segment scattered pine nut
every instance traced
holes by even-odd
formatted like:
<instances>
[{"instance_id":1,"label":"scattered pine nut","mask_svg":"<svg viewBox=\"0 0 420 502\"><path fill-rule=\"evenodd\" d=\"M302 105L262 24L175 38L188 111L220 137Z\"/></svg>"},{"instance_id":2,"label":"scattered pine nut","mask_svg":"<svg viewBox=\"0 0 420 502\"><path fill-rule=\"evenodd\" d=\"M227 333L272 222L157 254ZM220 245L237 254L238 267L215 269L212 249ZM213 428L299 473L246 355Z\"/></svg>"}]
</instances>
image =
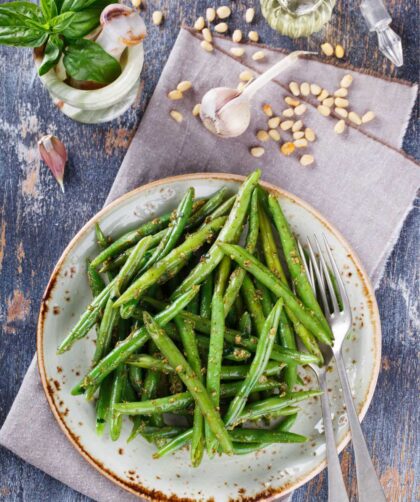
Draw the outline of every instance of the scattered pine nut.
<instances>
[{"instance_id":1,"label":"scattered pine nut","mask_svg":"<svg viewBox=\"0 0 420 502\"><path fill-rule=\"evenodd\" d=\"M351 111L348 115L348 119L352 122L357 125L361 125L362 123L362 121L359 115L355 112Z\"/></svg>"},{"instance_id":2,"label":"scattered pine nut","mask_svg":"<svg viewBox=\"0 0 420 502\"><path fill-rule=\"evenodd\" d=\"M245 21L248 23L252 23L253 20L255 15L255 9L253 8L249 8L246 10L245 17Z\"/></svg>"},{"instance_id":3,"label":"scattered pine nut","mask_svg":"<svg viewBox=\"0 0 420 502\"><path fill-rule=\"evenodd\" d=\"M232 35L232 38L233 42L238 43L242 40L242 31L238 29L235 29Z\"/></svg>"},{"instance_id":4,"label":"scattered pine nut","mask_svg":"<svg viewBox=\"0 0 420 502\"><path fill-rule=\"evenodd\" d=\"M225 33L228 31L228 27L227 23L223 22L216 24L214 28L217 33Z\"/></svg>"},{"instance_id":5,"label":"scattered pine nut","mask_svg":"<svg viewBox=\"0 0 420 502\"><path fill-rule=\"evenodd\" d=\"M300 86L300 93L304 96L308 96L310 93L310 87L309 83L305 82L303 82Z\"/></svg>"},{"instance_id":6,"label":"scattered pine nut","mask_svg":"<svg viewBox=\"0 0 420 502\"><path fill-rule=\"evenodd\" d=\"M197 103L194 107L192 111L193 116L199 116L200 114L201 108L201 104L199 103Z\"/></svg>"},{"instance_id":7,"label":"scattered pine nut","mask_svg":"<svg viewBox=\"0 0 420 502\"><path fill-rule=\"evenodd\" d=\"M256 135L256 136L258 140L263 142L268 141L270 137L266 130L259 130Z\"/></svg>"},{"instance_id":8,"label":"scattered pine nut","mask_svg":"<svg viewBox=\"0 0 420 502\"><path fill-rule=\"evenodd\" d=\"M346 127L346 124L344 120L342 119L335 124L334 128L334 132L337 134L342 134L344 131Z\"/></svg>"},{"instance_id":9,"label":"scattered pine nut","mask_svg":"<svg viewBox=\"0 0 420 502\"><path fill-rule=\"evenodd\" d=\"M257 51L252 55L252 59L256 61L261 60L265 58L265 54L264 51Z\"/></svg>"},{"instance_id":10,"label":"scattered pine nut","mask_svg":"<svg viewBox=\"0 0 420 502\"><path fill-rule=\"evenodd\" d=\"M171 100L179 100L183 98L183 95L181 91L177 89L175 90L173 90L168 93L168 98Z\"/></svg>"},{"instance_id":11,"label":"scattered pine nut","mask_svg":"<svg viewBox=\"0 0 420 502\"><path fill-rule=\"evenodd\" d=\"M348 111L344 108L340 108L336 107L334 111L335 111L336 114L343 118L347 118L348 115Z\"/></svg>"},{"instance_id":12,"label":"scattered pine nut","mask_svg":"<svg viewBox=\"0 0 420 502\"><path fill-rule=\"evenodd\" d=\"M334 105L334 98L332 97L328 97L322 101L322 105L326 106L331 107Z\"/></svg>"},{"instance_id":13,"label":"scattered pine nut","mask_svg":"<svg viewBox=\"0 0 420 502\"><path fill-rule=\"evenodd\" d=\"M280 124L281 120L280 117L276 116L271 118L270 118L267 123L268 123L268 127L271 129L273 129L277 128Z\"/></svg>"},{"instance_id":14,"label":"scattered pine nut","mask_svg":"<svg viewBox=\"0 0 420 502\"><path fill-rule=\"evenodd\" d=\"M239 79L244 82L247 82L253 79L253 75L249 70L245 70L241 72L239 76Z\"/></svg>"},{"instance_id":15,"label":"scattered pine nut","mask_svg":"<svg viewBox=\"0 0 420 502\"><path fill-rule=\"evenodd\" d=\"M337 44L335 48L335 56L340 59L344 57L345 52L343 46L339 44Z\"/></svg>"},{"instance_id":16,"label":"scattered pine nut","mask_svg":"<svg viewBox=\"0 0 420 502\"><path fill-rule=\"evenodd\" d=\"M213 39L210 29L206 27L202 31L202 35L205 41L211 43Z\"/></svg>"},{"instance_id":17,"label":"scattered pine nut","mask_svg":"<svg viewBox=\"0 0 420 502\"><path fill-rule=\"evenodd\" d=\"M240 47L232 47L230 50L231 54L232 54L236 57L241 57L244 55L245 51L246 50Z\"/></svg>"},{"instance_id":18,"label":"scattered pine nut","mask_svg":"<svg viewBox=\"0 0 420 502\"><path fill-rule=\"evenodd\" d=\"M336 107L343 108L345 108L349 106L349 102L347 99L339 97L338 97L334 100Z\"/></svg>"},{"instance_id":19,"label":"scattered pine nut","mask_svg":"<svg viewBox=\"0 0 420 502\"><path fill-rule=\"evenodd\" d=\"M375 117L375 113L372 111L368 111L361 117L362 123L367 123L374 119Z\"/></svg>"},{"instance_id":20,"label":"scattered pine nut","mask_svg":"<svg viewBox=\"0 0 420 502\"><path fill-rule=\"evenodd\" d=\"M291 142L287 142L282 144L280 148L281 153L285 155L286 156L290 156L295 150L295 145Z\"/></svg>"},{"instance_id":21,"label":"scattered pine nut","mask_svg":"<svg viewBox=\"0 0 420 502\"><path fill-rule=\"evenodd\" d=\"M200 31L205 27L205 21L203 17L201 16L199 17L198 17L194 24L194 28L195 30Z\"/></svg>"},{"instance_id":22,"label":"scattered pine nut","mask_svg":"<svg viewBox=\"0 0 420 502\"><path fill-rule=\"evenodd\" d=\"M295 107L298 106L300 103L300 101L289 96L286 96L284 99L287 105Z\"/></svg>"},{"instance_id":23,"label":"scattered pine nut","mask_svg":"<svg viewBox=\"0 0 420 502\"><path fill-rule=\"evenodd\" d=\"M295 132L300 131L303 126L303 122L300 120L299 120L295 122L292 127L292 132Z\"/></svg>"},{"instance_id":24,"label":"scattered pine nut","mask_svg":"<svg viewBox=\"0 0 420 502\"><path fill-rule=\"evenodd\" d=\"M290 118L294 116L295 112L294 113L294 109L290 108L286 109L282 112L282 116Z\"/></svg>"},{"instance_id":25,"label":"scattered pine nut","mask_svg":"<svg viewBox=\"0 0 420 502\"><path fill-rule=\"evenodd\" d=\"M141 3L142 0L131 0L132 5L137 8L140 7Z\"/></svg>"},{"instance_id":26,"label":"scattered pine nut","mask_svg":"<svg viewBox=\"0 0 420 502\"><path fill-rule=\"evenodd\" d=\"M182 91L180 92L185 92L192 88L192 83L189 81L181 81L177 86L177 90Z\"/></svg>"},{"instance_id":27,"label":"scattered pine nut","mask_svg":"<svg viewBox=\"0 0 420 502\"><path fill-rule=\"evenodd\" d=\"M294 110L294 113L298 116L302 115L306 112L307 108L305 104L301 103L303 104L298 105Z\"/></svg>"},{"instance_id":28,"label":"scattered pine nut","mask_svg":"<svg viewBox=\"0 0 420 502\"><path fill-rule=\"evenodd\" d=\"M302 166L307 166L311 165L314 161L314 157L312 155L306 154L300 158L300 162Z\"/></svg>"},{"instance_id":29,"label":"scattered pine nut","mask_svg":"<svg viewBox=\"0 0 420 502\"><path fill-rule=\"evenodd\" d=\"M268 132L269 135L271 139L273 139L275 141L280 141L280 133L275 129L270 129Z\"/></svg>"},{"instance_id":30,"label":"scattered pine nut","mask_svg":"<svg viewBox=\"0 0 420 502\"><path fill-rule=\"evenodd\" d=\"M334 96L337 97L346 97L348 94L348 90L345 88L339 88L334 92Z\"/></svg>"},{"instance_id":31,"label":"scattered pine nut","mask_svg":"<svg viewBox=\"0 0 420 502\"><path fill-rule=\"evenodd\" d=\"M329 57L333 55L334 53L334 49L332 45L330 43L326 42L320 45L321 49L324 54Z\"/></svg>"},{"instance_id":32,"label":"scattered pine nut","mask_svg":"<svg viewBox=\"0 0 420 502\"><path fill-rule=\"evenodd\" d=\"M322 89L322 90L318 96L317 95L317 100L321 101L321 102L329 96L329 91L325 90L327 89Z\"/></svg>"},{"instance_id":33,"label":"scattered pine nut","mask_svg":"<svg viewBox=\"0 0 420 502\"><path fill-rule=\"evenodd\" d=\"M302 131L297 131L293 133L293 139L296 140L303 138L305 135L306 134Z\"/></svg>"},{"instance_id":34,"label":"scattered pine nut","mask_svg":"<svg viewBox=\"0 0 420 502\"><path fill-rule=\"evenodd\" d=\"M163 15L162 11L158 10L157 10L153 12L152 16L152 20L155 25L158 26L162 23L163 19Z\"/></svg>"},{"instance_id":35,"label":"scattered pine nut","mask_svg":"<svg viewBox=\"0 0 420 502\"><path fill-rule=\"evenodd\" d=\"M273 116L273 112L272 107L268 104L264 104L262 107L263 112L269 117L271 117Z\"/></svg>"},{"instance_id":36,"label":"scattered pine nut","mask_svg":"<svg viewBox=\"0 0 420 502\"><path fill-rule=\"evenodd\" d=\"M346 74L342 79L340 83L340 87L347 88L352 84L353 79L352 75L348 74Z\"/></svg>"},{"instance_id":37,"label":"scattered pine nut","mask_svg":"<svg viewBox=\"0 0 420 502\"><path fill-rule=\"evenodd\" d=\"M312 95L317 96L321 93L321 87L319 85L315 84L310 84L310 90Z\"/></svg>"},{"instance_id":38,"label":"scattered pine nut","mask_svg":"<svg viewBox=\"0 0 420 502\"><path fill-rule=\"evenodd\" d=\"M179 111L175 110L171 110L170 113L170 117L171 115L172 119L179 123L181 123L183 120L183 116Z\"/></svg>"},{"instance_id":39,"label":"scattered pine nut","mask_svg":"<svg viewBox=\"0 0 420 502\"><path fill-rule=\"evenodd\" d=\"M290 82L289 87L290 90L294 96L299 96L300 94L300 90L299 85L295 82Z\"/></svg>"},{"instance_id":40,"label":"scattered pine nut","mask_svg":"<svg viewBox=\"0 0 420 502\"><path fill-rule=\"evenodd\" d=\"M213 50L213 45L209 42L205 40L203 40L200 45L204 50L208 52L212 52Z\"/></svg>"},{"instance_id":41,"label":"scattered pine nut","mask_svg":"<svg viewBox=\"0 0 420 502\"><path fill-rule=\"evenodd\" d=\"M228 18L231 14L231 9L227 6L219 6L216 11L217 15L220 19L224 19Z\"/></svg>"},{"instance_id":42,"label":"scattered pine nut","mask_svg":"<svg viewBox=\"0 0 420 502\"><path fill-rule=\"evenodd\" d=\"M216 10L213 8L207 8L206 11L206 18L208 22L212 22L215 20L216 16Z\"/></svg>"},{"instance_id":43,"label":"scattered pine nut","mask_svg":"<svg viewBox=\"0 0 420 502\"><path fill-rule=\"evenodd\" d=\"M323 105L319 105L317 108L320 114L324 116L329 116L331 112L331 108Z\"/></svg>"},{"instance_id":44,"label":"scattered pine nut","mask_svg":"<svg viewBox=\"0 0 420 502\"><path fill-rule=\"evenodd\" d=\"M314 142L316 138L316 136L314 132L311 128L306 128L304 132L305 136L306 139L310 142Z\"/></svg>"},{"instance_id":45,"label":"scattered pine nut","mask_svg":"<svg viewBox=\"0 0 420 502\"><path fill-rule=\"evenodd\" d=\"M294 141L294 144L296 148L306 148L308 145L308 143L306 139L305 138L301 138Z\"/></svg>"},{"instance_id":46,"label":"scattered pine nut","mask_svg":"<svg viewBox=\"0 0 420 502\"><path fill-rule=\"evenodd\" d=\"M285 121L280 124L280 128L285 131L286 131L292 128L294 123L294 121L290 120L286 120L288 121Z\"/></svg>"},{"instance_id":47,"label":"scattered pine nut","mask_svg":"<svg viewBox=\"0 0 420 502\"><path fill-rule=\"evenodd\" d=\"M250 150L251 155L257 158L261 157L265 152L265 149L262 147L256 146L258 147L252 147Z\"/></svg>"},{"instance_id":48,"label":"scattered pine nut","mask_svg":"<svg viewBox=\"0 0 420 502\"><path fill-rule=\"evenodd\" d=\"M248 37L250 41L254 42L258 42L259 40L259 35L257 31L251 31L248 33Z\"/></svg>"}]
</instances>

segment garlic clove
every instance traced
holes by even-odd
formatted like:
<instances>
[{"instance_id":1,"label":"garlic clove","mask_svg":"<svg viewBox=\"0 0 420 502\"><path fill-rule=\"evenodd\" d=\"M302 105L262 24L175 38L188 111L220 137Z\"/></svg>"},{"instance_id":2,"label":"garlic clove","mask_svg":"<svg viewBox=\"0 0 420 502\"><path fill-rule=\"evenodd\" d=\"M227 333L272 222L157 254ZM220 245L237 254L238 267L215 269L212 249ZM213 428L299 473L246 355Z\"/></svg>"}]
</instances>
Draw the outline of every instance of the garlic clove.
<instances>
[{"instance_id":1,"label":"garlic clove","mask_svg":"<svg viewBox=\"0 0 420 502\"><path fill-rule=\"evenodd\" d=\"M110 4L101 12L100 20L102 30L95 41L107 52L115 58L119 60L126 47L137 45L143 41L147 33L144 21L137 11L121 4Z\"/></svg>"},{"instance_id":2,"label":"garlic clove","mask_svg":"<svg viewBox=\"0 0 420 502\"><path fill-rule=\"evenodd\" d=\"M57 137L50 135L44 135L38 142L39 151L42 158L49 168L60 186L63 193L64 193L63 177L64 177L65 165L67 161L67 153L64 145Z\"/></svg>"}]
</instances>

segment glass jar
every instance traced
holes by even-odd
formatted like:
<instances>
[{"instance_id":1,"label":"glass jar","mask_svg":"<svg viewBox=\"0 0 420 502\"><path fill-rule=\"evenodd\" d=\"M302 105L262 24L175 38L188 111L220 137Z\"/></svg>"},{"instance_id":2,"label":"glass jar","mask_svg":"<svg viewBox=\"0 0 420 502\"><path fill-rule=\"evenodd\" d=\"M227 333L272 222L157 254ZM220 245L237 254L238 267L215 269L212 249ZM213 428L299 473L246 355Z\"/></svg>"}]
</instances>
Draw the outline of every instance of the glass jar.
<instances>
[{"instance_id":1,"label":"glass jar","mask_svg":"<svg viewBox=\"0 0 420 502\"><path fill-rule=\"evenodd\" d=\"M294 38L308 36L319 30L328 22L331 17L336 0L260 0L262 13L270 26L282 34Z\"/></svg>"}]
</instances>

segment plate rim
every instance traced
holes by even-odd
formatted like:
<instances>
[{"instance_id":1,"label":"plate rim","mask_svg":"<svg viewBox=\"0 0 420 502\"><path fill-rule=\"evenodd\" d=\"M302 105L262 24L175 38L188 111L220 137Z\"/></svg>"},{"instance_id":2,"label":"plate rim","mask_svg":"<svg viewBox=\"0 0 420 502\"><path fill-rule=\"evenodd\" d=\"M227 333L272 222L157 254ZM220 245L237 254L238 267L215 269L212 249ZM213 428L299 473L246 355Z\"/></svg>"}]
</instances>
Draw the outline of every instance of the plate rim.
<instances>
[{"instance_id":1,"label":"plate rim","mask_svg":"<svg viewBox=\"0 0 420 502\"><path fill-rule=\"evenodd\" d=\"M36 342L37 356L37 365L44 392L51 410L61 429L72 445L87 462L99 472L115 484L134 495L152 501L166 501L173 500L176 495L166 494L144 487L138 483L131 483L121 478L103 465L101 461L93 457L79 442L78 438L65 423L53 400L44 362L44 321L48 310L47 303L56 283L61 267L67 256L79 241L91 228L100 219L126 200L152 188L179 181L198 180L205 179L242 182L247 176L228 173L215 172L203 173L194 173L171 176L156 180L136 188L122 195L104 207L85 223L67 245L57 262L51 274L41 300L37 324ZM382 342L381 324L378 307L373 286L358 256L352 247L337 228L333 225L314 207L299 197L271 183L260 180L261 185L276 196L288 198L291 202L296 203L314 215L337 239L349 252L349 256L360 273L369 302L370 308L374 323L374 367L368 390L364 398L358 417L361 422L366 414L374 395L380 370ZM241 501L258 502L268 502L281 495L287 495L305 484L321 472L326 466L325 460L295 482L279 488L271 488L258 493L250 498L242 496ZM337 446L338 453L342 451L350 441L351 436L349 430ZM193 498L183 498L182 500L194 502Z\"/></svg>"}]
</instances>

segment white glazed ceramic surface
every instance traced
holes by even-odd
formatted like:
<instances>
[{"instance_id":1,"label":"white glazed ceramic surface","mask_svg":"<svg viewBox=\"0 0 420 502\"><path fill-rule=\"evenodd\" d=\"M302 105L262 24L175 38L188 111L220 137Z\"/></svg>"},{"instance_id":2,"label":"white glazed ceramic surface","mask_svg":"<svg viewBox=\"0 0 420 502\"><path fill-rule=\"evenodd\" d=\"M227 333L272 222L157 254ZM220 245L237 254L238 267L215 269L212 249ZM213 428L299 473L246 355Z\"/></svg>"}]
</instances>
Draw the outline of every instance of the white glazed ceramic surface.
<instances>
[{"instance_id":1,"label":"white glazed ceramic surface","mask_svg":"<svg viewBox=\"0 0 420 502\"><path fill-rule=\"evenodd\" d=\"M61 427L82 455L105 475L128 490L155 500L181 499L226 501L231 500L266 500L277 494L285 494L301 485L317 474L325 465L324 437L321 432L321 414L319 398L300 405L302 410L292 430L310 437L306 444L272 446L260 452L243 456L204 459L202 465L196 469L190 467L189 453L185 450L159 460L151 459L155 448L141 438L126 444L131 424L127 419L120 439L113 443L106 434L100 439L95 434L95 406L83 398L70 396L70 391L89 367L94 348L94 331L85 339L76 343L72 350L61 356L56 356L56 349L91 299L85 273L86 258L94 256L97 251L94 233L94 222L98 221L106 234L116 236L144 221L175 207L188 187L194 186L197 198L208 196L224 185L235 192L242 178L238 176L215 174L198 174L171 178L150 184L126 195L103 210L84 227L69 245L55 268L42 303L38 329L38 355L41 376L50 405ZM355 255L340 235L313 209L295 197L267 184L268 189L276 193L294 230L302 238L316 234L326 233L347 285L354 316L354 327L344 345L344 357L360 415L364 416L373 394L379 369L380 353L380 326L376 302L372 288ZM334 415L334 424L341 450L348 440L348 428L337 375L334 368L329 375L330 399ZM309 387L314 388L314 378L309 370L303 376Z\"/></svg>"}]
</instances>

